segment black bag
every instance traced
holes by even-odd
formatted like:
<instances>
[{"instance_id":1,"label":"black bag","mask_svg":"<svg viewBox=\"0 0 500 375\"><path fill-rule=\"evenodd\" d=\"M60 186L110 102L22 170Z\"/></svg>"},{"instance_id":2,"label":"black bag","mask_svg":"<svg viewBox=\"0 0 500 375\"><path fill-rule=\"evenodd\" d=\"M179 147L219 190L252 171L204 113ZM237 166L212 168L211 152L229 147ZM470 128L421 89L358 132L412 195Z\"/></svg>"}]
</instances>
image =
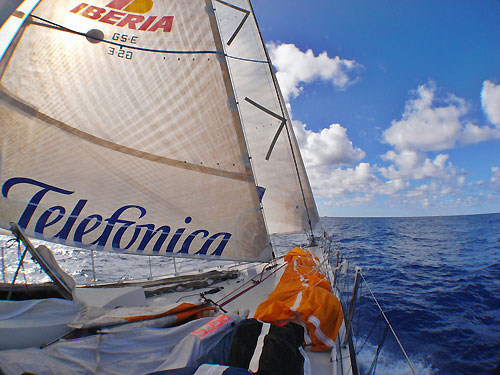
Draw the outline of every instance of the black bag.
<instances>
[{"instance_id":1,"label":"black bag","mask_svg":"<svg viewBox=\"0 0 500 375\"><path fill-rule=\"evenodd\" d=\"M229 358L226 365L249 369L252 372L259 375L278 375L282 374L291 375L299 375L303 374L303 367L304 359L298 348L302 345L304 338L304 331L301 326L293 323L288 323L283 326L279 326L261 322L255 319L248 319L243 321L238 325L237 330L230 349Z\"/></svg>"}]
</instances>

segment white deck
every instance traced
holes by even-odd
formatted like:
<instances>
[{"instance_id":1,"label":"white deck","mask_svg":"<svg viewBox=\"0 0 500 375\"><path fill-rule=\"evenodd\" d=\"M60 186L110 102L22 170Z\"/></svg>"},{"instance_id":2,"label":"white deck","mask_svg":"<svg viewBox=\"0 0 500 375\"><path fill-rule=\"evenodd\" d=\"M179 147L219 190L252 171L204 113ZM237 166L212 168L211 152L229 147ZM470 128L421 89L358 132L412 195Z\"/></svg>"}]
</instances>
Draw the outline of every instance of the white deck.
<instances>
[{"instance_id":1,"label":"white deck","mask_svg":"<svg viewBox=\"0 0 500 375\"><path fill-rule=\"evenodd\" d=\"M256 263L235 265L233 270L238 270L240 274L237 278L215 283L206 288L194 289L166 293L161 295L148 298L146 303L150 306L165 306L179 301L197 303L200 299L200 293L223 287L219 292L211 294L205 296L228 312L235 312L244 317L253 317L259 304L268 298L279 282L286 265L281 257L274 262L269 264L262 264ZM342 324L335 348L332 352L306 352L311 366L311 374L339 374L343 375L352 374L351 361L348 347L341 348L339 344L343 341L346 327ZM93 295L103 293L108 296L109 289L91 289L83 290L79 294L90 298L87 294ZM311 250L317 254L320 259L323 258L319 248L312 248ZM323 269L324 273L332 277L330 269ZM146 291L156 287L145 287ZM134 291L138 288L128 288ZM117 288L110 291L117 292ZM227 267L221 270L228 271ZM232 301L228 300L234 297Z\"/></svg>"},{"instance_id":2,"label":"white deck","mask_svg":"<svg viewBox=\"0 0 500 375\"><path fill-rule=\"evenodd\" d=\"M246 310L250 311L248 317L253 317L258 305L267 298L277 285L284 271L284 262L282 258L276 261L276 266L268 270L261 271L270 265L259 264L247 265L242 265L236 268L241 270L239 278L219 283L213 286L224 286L223 290L215 294L207 295L207 297L216 302L222 299L221 303L225 303L223 297L238 293L253 285L253 287L237 298L222 307L229 312L238 312L241 316ZM345 333L345 327L342 323L339 334L340 338L336 343L337 348L332 352L316 352L306 351L310 361L312 374L340 374L345 375L352 374L351 362L349 350L348 346L344 348L339 348L339 342L343 340ZM314 253L322 260L321 248L309 248ZM193 294L193 292L184 292L185 295ZM327 274L327 269L323 271Z\"/></svg>"}]
</instances>

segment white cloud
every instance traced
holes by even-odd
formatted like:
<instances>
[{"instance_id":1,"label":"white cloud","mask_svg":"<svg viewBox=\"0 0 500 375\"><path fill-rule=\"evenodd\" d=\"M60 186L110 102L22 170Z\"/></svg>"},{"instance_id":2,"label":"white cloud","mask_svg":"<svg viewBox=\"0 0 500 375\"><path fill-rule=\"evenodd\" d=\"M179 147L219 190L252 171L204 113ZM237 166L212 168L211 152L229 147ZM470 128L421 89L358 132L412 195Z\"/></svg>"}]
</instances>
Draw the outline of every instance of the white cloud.
<instances>
[{"instance_id":1,"label":"white cloud","mask_svg":"<svg viewBox=\"0 0 500 375\"><path fill-rule=\"evenodd\" d=\"M338 207L349 206L356 206L363 205L369 203L373 200L373 194L360 194L362 195L350 196L345 199L334 199L327 201L322 204L325 206L334 206Z\"/></svg>"},{"instance_id":2,"label":"white cloud","mask_svg":"<svg viewBox=\"0 0 500 375\"><path fill-rule=\"evenodd\" d=\"M496 85L488 80L483 82L483 88L481 94L481 101L483 109L492 124L496 125L496 127L500 127L500 85Z\"/></svg>"},{"instance_id":3,"label":"white cloud","mask_svg":"<svg viewBox=\"0 0 500 375\"><path fill-rule=\"evenodd\" d=\"M319 197L326 197L331 198L354 193L365 192L370 192L382 183L379 180L375 175L369 163L361 163L354 168L338 168L331 170L325 167L317 168L311 168L308 173L314 193Z\"/></svg>"},{"instance_id":4,"label":"white cloud","mask_svg":"<svg viewBox=\"0 0 500 375\"><path fill-rule=\"evenodd\" d=\"M481 102L483 110L485 114L494 126L495 127L483 126L479 126L469 123L464 128L460 141L465 144L476 143L496 139L500 139L500 85L496 85L488 80L483 82L483 88L481 92Z\"/></svg>"},{"instance_id":5,"label":"white cloud","mask_svg":"<svg viewBox=\"0 0 500 375\"><path fill-rule=\"evenodd\" d=\"M403 151L399 153L392 150L381 156L383 160L394 163L388 167L383 167L379 168L379 172L386 178L391 179L398 179L405 178L415 180L421 180L427 178L446 178L455 177L457 174L455 167L448 161L449 155L441 154L437 155L434 159L427 158L424 154L418 153L414 151Z\"/></svg>"},{"instance_id":6,"label":"white cloud","mask_svg":"<svg viewBox=\"0 0 500 375\"><path fill-rule=\"evenodd\" d=\"M496 139L500 139L500 129L493 128L486 126L481 127L470 123L468 123L465 127L460 138L460 141L465 144L477 143L490 140Z\"/></svg>"},{"instance_id":7,"label":"white cloud","mask_svg":"<svg viewBox=\"0 0 500 375\"><path fill-rule=\"evenodd\" d=\"M463 186L465 185L466 179L464 175L462 175L457 178L457 182L458 186Z\"/></svg>"},{"instance_id":8,"label":"white cloud","mask_svg":"<svg viewBox=\"0 0 500 375\"><path fill-rule=\"evenodd\" d=\"M453 148L461 135L462 126L460 118L468 111L464 100L456 97L452 96L445 100L446 105L441 107L432 107L435 100L435 85L431 83L428 85L422 85L417 89L415 98L407 101L401 121L392 121L392 125L384 131L383 136L384 141L392 145L397 149L402 151L406 150L419 151L435 151Z\"/></svg>"},{"instance_id":9,"label":"white cloud","mask_svg":"<svg viewBox=\"0 0 500 375\"><path fill-rule=\"evenodd\" d=\"M267 45L273 64L277 69L276 75L285 99L287 101L292 97L298 96L302 90L301 83L309 83L316 80L331 81L336 88L343 89L355 82L349 77L349 73L356 69L359 65L353 60L342 59L338 57L330 58L325 51L316 56L310 49L305 52L300 51L294 44L282 44L278 45L271 43Z\"/></svg>"},{"instance_id":10,"label":"white cloud","mask_svg":"<svg viewBox=\"0 0 500 375\"><path fill-rule=\"evenodd\" d=\"M365 157L365 152L359 148L353 147L352 143L348 138L346 129L338 124L332 124L328 128L324 128L319 132L315 132L307 129L305 124L298 121L293 121L294 131L298 141L302 156L307 167L314 167L327 165L331 167L345 165L351 165L361 160Z\"/></svg>"},{"instance_id":11,"label":"white cloud","mask_svg":"<svg viewBox=\"0 0 500 375\"><path fill-rule=\"evenodd\" d=\"M292 121L301 153L308 170L308 174L315 196L322 199L325 206L348 206L376 204L382 199L409 207L422 209L421 214L431 209L454 212L458 206L474 207L480 200L467 200L463 193L471 184L466 182L466 173L452 164L447 154L439 153L429 156L426 151L439 151L453 148L458 144L469 144L500 138L500 87L486 80L481 94L483 110L494 126L477 126L467 119L469 108L465 100L452 94L445 97L439 97L434 83L419 86L407 103L401 118L393 120L390 127L383 132L383 140L395 148L381 156L388 166L382 167L362 161L366 155L363 150L353 145L344 127L339 124L332 124L315 132L298 120ZM290 98L299 96L306 84L317 81L330 83L342 90L355 82L350 78L359 66L355 61L331 58L324 52L315 56L311 49L303 53L293 44L269 44L272 61L277 69L277 76L290 113ZM484 183L494 190L500 187L500 167L493 167L491 180Z\"/></svg>"},{"instance_id":12,"label":"white cloud","mask_svg":"<svg viewBox=\"0 0 500 375\"><path fill-rule=\"evenodd\" d=\"M392 121L391 126L383 132L383 140L393 146L400 151L436 151L454 148L458 141L462 144L472 144L496 139L500 139L500 85L496 85L488 81L484 81L481 95L483 109L495 127L483 126L478 126L469 122L465 124L463 118L468 112L468 107L465 100L452 95L445 99L436 98L436 88L434 83L419 86L415 93L415 97L406 102L405 109L401 119ZM437 101L443 102L441 106L436 105Z\"/></svg>"},{"instance_id":13,"label":"white cloud","mask_svg":"<svg viewBox=\"0 0 500 375\"><path fill-rule=\"evenodd\" d=\"M395 179L384 182L379 179L376 174L376 169L372 168L369 163L361 163L353 168L338 168L331 170L325 167L317 168L312 168L308 171L314 193L317 198L329 198L330 200L322 203L326 206L355 206L367 204L373 201L377 195L393 196L410 187L409 183L401 179Z\"/></svg>"},{"instance_id":14,"label":"white cloud","mask_svg":"<svg viewBox=\"0 0 500 375\"><path fill-rule=\"evenodd\" d=\"M500 188L500 167L492 167L491 169L492 173L492 176L490 180L492 183L498 185Z\"/></svg>"}]
</instances>

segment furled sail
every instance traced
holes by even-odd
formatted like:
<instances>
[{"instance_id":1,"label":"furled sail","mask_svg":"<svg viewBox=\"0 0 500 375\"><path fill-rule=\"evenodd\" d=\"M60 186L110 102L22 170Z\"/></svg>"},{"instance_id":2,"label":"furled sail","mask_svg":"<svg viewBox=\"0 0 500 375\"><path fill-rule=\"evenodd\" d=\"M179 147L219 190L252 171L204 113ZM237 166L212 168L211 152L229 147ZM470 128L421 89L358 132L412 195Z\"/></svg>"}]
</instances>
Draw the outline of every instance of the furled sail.
<instances>
[{"instance_id":1,"label":"furled sail","mask_svg":"<svg viewBox=\"0 0 500 375\"><path fill-rule=\"evenodd\" d=\"M277 83L248 0L215 0L216 12L225 46L232 79L240 109L246 138L257 184L266 189L262 202L269 233L289 233L307 231L319 221L319 217L304 166L287 111Z\"/></svg>"},{"instance_id":2,"label":"furled sail","mask_svg":"<svg viewBox=\"0 0 500 375\"><path fill-rule=\"evenodd\" d=\"M269 260L271 251L233 90L210 0L153 1L149 0L43 0L25 2L10 18L0 32L0 45L11 39L0 63L0 172L1 178L0 225L7 229L10 222L16 222L28 235L68 245L136 254L203 257L224 259ZM25 19L20 29L10 37L6 36L20 20Z\"/></svg>"}]
</instances>

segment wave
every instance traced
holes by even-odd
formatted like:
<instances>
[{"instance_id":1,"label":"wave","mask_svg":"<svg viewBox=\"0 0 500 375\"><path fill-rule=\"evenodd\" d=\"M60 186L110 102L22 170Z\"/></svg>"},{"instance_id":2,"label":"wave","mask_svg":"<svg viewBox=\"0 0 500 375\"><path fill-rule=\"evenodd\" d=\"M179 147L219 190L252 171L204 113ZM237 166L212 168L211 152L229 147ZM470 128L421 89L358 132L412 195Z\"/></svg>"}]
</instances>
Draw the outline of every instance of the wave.
<instances>
[{"instance_id":1,"label":"wave","mask_svg":"<svg viewBox=\"0 0 500 375\"><path fill-rule=\"evenodd\" d=\"M400 352L394 352L385 348L382 348L375 366L376 366L376 375L412 375L416 374L421 375L433 375L438 374L438 370L432 367L431 363L426 359L413 356L409 358L415 372L413 372L404 355ZM370 343L366 343L361 351L357 356L359 370L361 374L367 374L376 355L377 347Z\"/></svg>"}]
</instances>

